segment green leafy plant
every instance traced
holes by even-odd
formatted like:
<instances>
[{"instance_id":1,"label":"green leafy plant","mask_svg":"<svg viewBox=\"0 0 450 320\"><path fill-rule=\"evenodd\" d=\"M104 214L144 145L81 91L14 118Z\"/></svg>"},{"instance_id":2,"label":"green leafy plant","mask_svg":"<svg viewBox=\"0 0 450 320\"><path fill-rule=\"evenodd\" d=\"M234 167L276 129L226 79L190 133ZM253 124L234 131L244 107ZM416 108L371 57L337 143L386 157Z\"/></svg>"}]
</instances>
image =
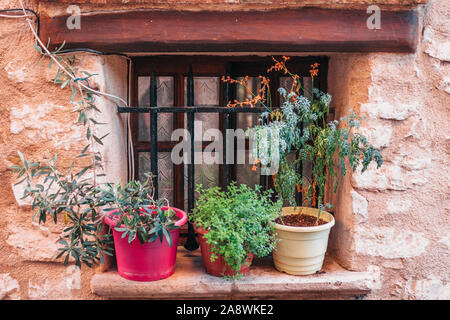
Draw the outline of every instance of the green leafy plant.
<instances>
[{"instance_id":1,"label":"green leafy plant","mask_svg":"<svg viewBox=\"0 0 450 320\"><path fill-rule=\"evenodd\" d=\"M271 191L262 192L259 185L253 189L244 184L237 186L233 181L224 192L218 186L205 189L200 185L196 186L199 197L196 203L196 207L189 219L198 226L209 232L203 236L212 249L211 262L215 261L220 255L235 273L236 277L240 277L239 271L243 265L248 263L247 259L249 254L261 257L270 254L275 247L276 243L274 232L274 227L272 222L278 215L282 205L280 200L274 203L271 199Z\"/></svg>"},{"instance_id":2,"label":"green leafy plant","mask_svg":"<svg viewBox=\"0 0 450 320\"><path fill-rule=\"evenodd\" d=\"M104 211L109 212L113 219L117 221L116 231L122 232L122 238L128 236L128 242L131 243L137 238L143 244L154 241L159 238L162 243L165 238L170 246L172 246L172 239L170 230L180 228L174 224L177 219L174 211L169 206L167 199L154 200L154 190L151 177L147 174L147 178L144 182L136 181L131 181L122 187L120 182L115 185L108 183L106 189L103 189L99 197L100 205L110 205L110 208L105 208ZM166 204L166 208L162 207Z\"/></svg>"},{"instance_id":3,"label":"green leafy plant","mask_svg":"<svg viewBox=\"0 0 450 320\"><path fill-rule=\"evenodd\" d=\"M336 192L340 179L346 175L348 164L354 172L361 166L361 172L364 172L372 161L376 162L378 168L383 164L382 154L372 146L364 136L357 131L363 118L357 115L352 110L349 115L333 121L327 122L332 98L330 94L322 92L315 88L310 93L302 86L299 75L291 73L285 65L289 57L285 57L280 61L274 59L275 63L268 71L280 71L291 77L292 81L291 89L287 89L282 87L278 89L283 102L279 109L273 109L269 100L265 99L263 94L255 96L254 100L238 103L230 104L231 106L260 103L267 109L262 114L258 125L247 130L247 135L252 135L255 142L252 152L256 159L255 165L279 167L275 177L275 189L284 202L296 207L295 196L295 190L302 192L305 199L310 201L314 207L317 203L319 211L332 206L328 203L324 204L325 187L328 181L332 182L334 192ZM312 180L301 174L300 163L309 160L312 168ZM318 63L314 63L310 71L314 88L314 78L319 74ZM263 89L269 92L267 80ZM246 82L234 81L244 86ZM222 79L231 82L234 80Z\"/></svg>"}]
</instances>

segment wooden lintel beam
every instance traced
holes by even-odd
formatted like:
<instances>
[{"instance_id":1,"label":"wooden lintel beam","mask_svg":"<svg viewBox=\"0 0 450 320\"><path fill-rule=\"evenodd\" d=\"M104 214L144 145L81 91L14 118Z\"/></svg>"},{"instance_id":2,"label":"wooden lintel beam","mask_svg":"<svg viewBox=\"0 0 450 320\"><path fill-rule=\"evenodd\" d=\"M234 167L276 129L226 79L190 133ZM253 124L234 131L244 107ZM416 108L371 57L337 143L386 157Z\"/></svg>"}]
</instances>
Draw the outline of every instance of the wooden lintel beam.
<instances>
[{"instance_id":1,"label":"wooden lintel beam","mask_svg":"<svg viewBox=\"0 0 450 320\"><path fill-rule=\"evenodd\" d=\"M342 10L311 8L290 10L222 12L208 11L193 12L189 11L163 11L147 10L89 13L81 14L81 29L69 29L66 23L68 16L60 16L52 18L43 17L41 23L41 37L45 43L49 37L53 48L66 40L66 48L89 48L107 52L328 52L412 52L416 48L418 28L418 19L415 10L401 11L381 11L381 29L369 29L366 24L369 14L362 10Z\"/></svg>"}]
</instances>

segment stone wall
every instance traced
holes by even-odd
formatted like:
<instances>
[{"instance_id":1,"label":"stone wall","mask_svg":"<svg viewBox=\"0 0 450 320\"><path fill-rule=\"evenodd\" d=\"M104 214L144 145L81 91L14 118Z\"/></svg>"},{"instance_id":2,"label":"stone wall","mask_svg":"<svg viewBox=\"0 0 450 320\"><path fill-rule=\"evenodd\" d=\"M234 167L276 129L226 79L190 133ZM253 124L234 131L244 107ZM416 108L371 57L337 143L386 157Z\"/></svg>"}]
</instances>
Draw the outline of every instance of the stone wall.
<instances>
[{"instance_id":1,"label":"stone wall","mask_svg":"<svg viewBox=\"0 0 450 320\"><path fill-rule=\"evenodd\" d=\"M337 222L330 239L330 252L345 267L351 270L366 270L375 266L381 271L382 286L367 297L373 299L409 299L450 298L448 263L449 259L448 148L448 108L450 100L450 3L445 0L434 0L419 8L422 25L417 53L411 54L330 54L328 86L339 117L352 109L368 117L362 128L376 146L381 147L385 162L381 170L370 169L363 175L348 176L336 195L329 195L335 206ZM64 225L32 223L32 211L21 199L20 187L13 187L14 179L7 168L19 161L16 150L20 150L29 158L40 159L46 150L60 153L61 163L67 166L82 147L83 130L74 124L69 91L63 91L51 82L56 67L49 71L47 61L39 61L39 55L33 47L33 39L24 20L0 18L0 103L2 110L0 121L0 176L3 182L0 186L0 227L0 299L95 299L89 288L89 281L95 271L87 268L64 267L60 261L55 261L58 245L56 241ZM114 112L115 104L108 100L97 98L107 126L98 129L110 132L104 151L105 170L110 181L126 175L124 128L125 120ZM83 68L98 75L95 79L95 87L126 98L126 61L119 57L100 57L82 54ZM329 1L217 1L191 0L178 2L177 6L187 10L207 8L230 10L229 4L257 9L274 6L297 7L307 4L330 6ZM80 3L85 12L84 0L74 1L24 1L26 6L48 15L65 13L66 3ZM106 5L100 0L85 6L90 10L134 7L160 7L164 1L111 1ZM348 0L332 2L346 7L365 6L369 1ZM374 1L391 6L410 6L424 1L393 1ZM5 0L0 8L19 8L19 0Z\"/></svg>"},{"instance_id":2,"label":"stone wall","mask_svg":"<svg viewBox=\"0 0 450 320\"><path fill-rule=\"evenodd\" d=\"M446 1L432 1L420 11L423 18L422 35L416 54L355 54L331 56L329 83L330 93L334 94L340 115L347 108L352 108L368 118L362 129L374 145L381 148L385 161L381 171L372 167L363 174L356 174L345 181L334 200L337 205L337 223L331 239L331 247L343 265L352 270L362 270L371 265L380 266L383 286L369 298L396 299L450 299L450 289L448 268L449 256L449 221L448 182L449 136L448 126L450 95L449 85L450 65L450 3Z\"/></svg>"},{"instance_id":3,"label":"stone wall","mask_svg":"<svg viewBox=\"0 0 450 320\"><path fill-rule=\"evenodd\" d=\"M50 71L47 59L40 61L40 55L33 47L34 40L27 24L21 19L10 19L0 18L0 104L2 108L2 115L0 119L1 139L0 150L0 175L2 182L0 189L1 226L0 239L0 299L68 299L93 298L90 288L90 279L94 271L86 268L81 271L74 266L65 267L60 260L56 261L59 246L58 237L64 227L62 223L55 224L49 223L42 225L32 221L33 213L27 201L21 199L23 192L23 187L13 185L15 181L8 167L20 162L17 152L19 149L28 159L41 160L48 150L50 154L59 153L59 164L67 168L73 159L81 150L85 144L83 128L74 124L77 120L70 101L71 93L69 89L63 90L51 82L57 70L54 65ZM101 120L108 124L97 128L99 137L105 132L112 133L105 139L105 146L102 151L107 179L114 182L119 178L126 181L126 156L125 139L125 120L115 113L116 104L111 101L99 98L97 106L102 110ZM94 87L107 92L112 92L126 99L126 61L120 57L99 57L88 54L80 54L81 68L99 75L95 77ZM2 4L2 9L21 7L18 1L11 1ZM26 7L37 10L37 2L29 1Z\"/></svg>"}]
</instances>

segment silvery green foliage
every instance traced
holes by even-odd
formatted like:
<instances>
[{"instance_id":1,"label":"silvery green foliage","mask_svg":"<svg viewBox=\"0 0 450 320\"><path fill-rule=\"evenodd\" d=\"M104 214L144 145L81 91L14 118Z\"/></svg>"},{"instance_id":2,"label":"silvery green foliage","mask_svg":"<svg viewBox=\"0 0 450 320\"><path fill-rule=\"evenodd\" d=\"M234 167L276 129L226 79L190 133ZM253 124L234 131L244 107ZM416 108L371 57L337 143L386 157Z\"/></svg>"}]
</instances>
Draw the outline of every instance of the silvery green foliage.
<instances>
[{"instance_id":1,"label":"silvery green foliage","mask_svg":"<svg viewBox=\"0 0 450 320\"><path fill-rule=\"evenodd\" d=\"M265 126L259 126L254 128L251 132L253 135L254 142L252 152L255 157L259 160L262 165L267 167L274 163L279 163L280 159L280 154L283 154L286 149L287 145L285 141L282 137L284 131L285 125L284 123L275 121ZM248 130L247 133L251 133Z\"/></svg>"},{"instance_id":2,"label":"silvery green foliage","mask_svg":"<svg viewBox=\"0 0 450 320\"><path fill-rule=\"evenodd\" d=\"M279 163L279 169L275 179L275 187L280 196L291 205L295 205L294 195L296 186L306 186L306 198L311 200L317 186L317 204L319 208L324 208L323 202L324 190L327 180L330 178L336 192L339 180L338 172L341 178L347 174L346 159L354 172L361 164L361 173L366 170L371 161L376 161L378 169L383 163L382 155L368 141L366 137L355 131L359 128L362 118L351 112L348 116L326 123L332 98L330 94L322 92L315 87L312 91L312 98L306 97L295 92L287 92L284 88L280 88L279 92L284 101L279 112L274 109L271 113L266 112L260 120L260 125L248 129L247 134L256 133L257 141L254 147L253 154L262 164L275 166ZM300 162L307 160L312 163L312 181L308 181L307 177L301 175L299 168ZM287 161L288 154L295 151L299 156L293 161Z\"/></svg>"}]
</instances>

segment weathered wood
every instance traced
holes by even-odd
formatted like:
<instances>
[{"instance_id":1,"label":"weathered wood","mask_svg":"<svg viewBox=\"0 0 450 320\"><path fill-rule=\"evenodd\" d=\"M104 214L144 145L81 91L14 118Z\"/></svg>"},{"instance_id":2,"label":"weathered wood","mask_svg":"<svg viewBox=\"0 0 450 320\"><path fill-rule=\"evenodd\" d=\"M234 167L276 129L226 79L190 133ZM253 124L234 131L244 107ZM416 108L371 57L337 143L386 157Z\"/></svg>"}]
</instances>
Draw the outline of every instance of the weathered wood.
<instances>
[{"instance_id":1,"label":"weathered wood","mask_svg":"<svg viewBox=\"0 0 450 320\"><path fill-rule=\"evenodd\" d=\"M368 29L366 22L369 15L363 10L340 10L312 8L290 10L222 12L208 11L193 12L183 11L158 11L152 10L87 13L81 16L81 29L67 29L65 16L59 16L54 18L42 17L41 37L45 40L50 37L52 47L66 40L66 48L90 48L107 52L293 52L369 52L373 51L410 52L416 49L418 19L415 11L381 11L381 29Z\"/></svg>"}]
</instances>

